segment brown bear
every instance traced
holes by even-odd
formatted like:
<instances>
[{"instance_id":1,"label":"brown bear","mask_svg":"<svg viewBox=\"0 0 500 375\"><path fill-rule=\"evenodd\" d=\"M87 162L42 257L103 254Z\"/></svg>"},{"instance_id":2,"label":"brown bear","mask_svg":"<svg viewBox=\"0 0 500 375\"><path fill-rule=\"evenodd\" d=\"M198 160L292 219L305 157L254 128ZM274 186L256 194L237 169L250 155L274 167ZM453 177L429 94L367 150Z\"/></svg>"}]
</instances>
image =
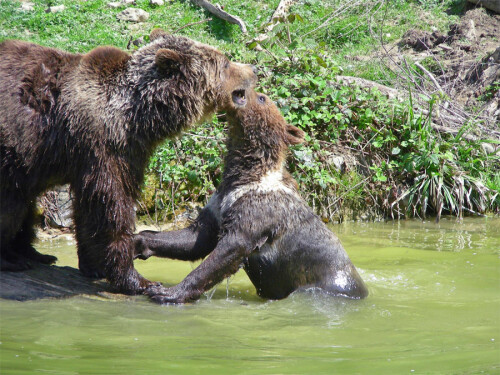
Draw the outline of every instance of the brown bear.
<instances>
[{"instance_id":1,"label":"brown bear","mask_svg":"<svg viewBox=\"0 0 500 375\"><path fill-rule=\"evenodd\" d=\"M1 155L0 184L0 238L2 270L22 270L30 267L32 262L53 263L56 257L39 254L32 246L34 234L35 197L56 184L70 183L75 196L74 217L80 270L87 276L105 277L121 292L138 293L155 284L145 279L134 269L132 240L135 218L134 204L139 195L146 165L155 147L167 137L172 137L217 111L227 109L233 102L244 103L246 91L256 84L255 66L230 62L226 56L213 47L182 37L156 30L151 33L150 43L130 55L114 47L99 47L85 54L74 54L21 41L8 40L0 43L0 151Z\"/></svg>"},{"instance_id":2,"label":"brown bear","mask_svg":"<svg viewBox=\"0 0 500 375\"><path fill-rule=\"evenodd\" d=\"M228 110L229 134L223 179L215 194L192 225L182 230L167 232L143 231L135 236L136 258L145 259L153 255L184 260L195 260L209 256L179 284L153 295L153 299L160 303L182 303L198 299L202 293L237 271L242 265L262 298L281 299L298 289L318 288L332 295L359 299L368 295L367 289L338 239L312 211L298 193L296 182L284 167L288 146L303 142L303 131L287 124L277 108L267 96L252 92L247 95L248 103L243 107Z\"/></svg>"}]
</instances>

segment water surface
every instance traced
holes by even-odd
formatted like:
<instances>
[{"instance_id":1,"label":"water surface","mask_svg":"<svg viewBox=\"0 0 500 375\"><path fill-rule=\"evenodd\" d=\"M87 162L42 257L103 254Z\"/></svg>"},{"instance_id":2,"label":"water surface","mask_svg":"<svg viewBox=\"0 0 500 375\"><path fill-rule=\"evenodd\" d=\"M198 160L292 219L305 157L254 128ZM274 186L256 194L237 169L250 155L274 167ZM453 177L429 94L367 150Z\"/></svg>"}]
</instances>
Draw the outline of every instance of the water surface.
<instances>
[{"instance_id":1,"label":"water surface","mask_svg":"<svg viewBox=\"0 0 500 375\"><path fill-rule=\"evenodd\" d=\"M338 299L310 293L297 293L282 301L266 301L259 298L244 272L240 272L232 279L219 285L213 294L208 292L198 303L184 306L158 306L141 296L116 299L83 296L57 300L47 299L23 302L0 300L0 374L345 374L500 374L500 219L469 219L460 224L453 219L443 219L441 223L410 221L332 226L369 287L370 297L361 301ZM146 277L172 285L178 282L195 266L190 263L159 259L135 262L137 267ZM58 265L77 266L75 243L65 241L41 242L38 249L59 257Z\"/></svg>"}]
</instances>

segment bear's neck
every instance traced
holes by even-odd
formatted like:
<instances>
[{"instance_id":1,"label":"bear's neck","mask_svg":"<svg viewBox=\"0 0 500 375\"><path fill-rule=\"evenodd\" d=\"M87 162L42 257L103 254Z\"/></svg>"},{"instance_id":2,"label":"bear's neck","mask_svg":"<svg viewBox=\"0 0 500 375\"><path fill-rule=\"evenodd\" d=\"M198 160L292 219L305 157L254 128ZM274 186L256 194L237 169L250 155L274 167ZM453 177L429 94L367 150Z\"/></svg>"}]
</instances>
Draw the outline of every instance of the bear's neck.
<instances>
[{"instance_id":1,"label":"bear's neck","mask_svg":"<svg viewBox=\"0 0 500 375\"><path fill-rule=\"evenodd\" d=\"M280 147L269 147L269 145L256 145L244 140L237 143L233 142L229 139L227 144L228 150L224 160L224 166L223 181L220 188L230 188L259 181L271 175L277 177L277 173L281 175L284 170L284 165L286 154L286 149L280 149Z\"/></svg>"},{"instance_id":2,"label":"bear's neck","mask_svg":"<svg viewBox=\"0 0 500 375\"><path fill-rule=\"evenodd\" d=\"M154 62L154 55L144 54L139 50L129 60L123 82L126 87L124 94L127 103L125 108L131 129L131 133L135 133L143 139L147 139L155 146L166 138L176 136L191 126L201 122L208 116L211 109L207 103L215 103L218 95L215 89L204 83L208 82L207 77L200 77L195 81L190 77L179 74L168 77L158 78Z\"/></svg>"}]
</instances>

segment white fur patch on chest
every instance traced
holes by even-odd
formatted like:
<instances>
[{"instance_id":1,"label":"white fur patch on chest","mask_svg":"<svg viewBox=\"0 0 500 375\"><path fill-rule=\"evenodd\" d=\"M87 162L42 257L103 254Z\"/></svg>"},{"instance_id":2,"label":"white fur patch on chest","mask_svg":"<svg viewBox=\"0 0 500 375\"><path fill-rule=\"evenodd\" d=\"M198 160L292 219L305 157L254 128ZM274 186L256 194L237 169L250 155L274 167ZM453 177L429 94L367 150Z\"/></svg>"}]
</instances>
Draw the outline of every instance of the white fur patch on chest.
<instances>
[{"instance_id":1,"label":"white fur patch on chest","mask_svg":"<svg viewBox=\"0 0 500 375\"><path fill-rule=\"evenodd\" d=\"M219 222L221 221L221 216L240 198L247 194L257 194L281 192L292 195L298 195L295 191L287 186L283 182L283 173L281 169L267 172L260 180L238 187L222 197L219 196L219 193L215 193L211 198L207 205Z\"/></svg>"}]
</instances>

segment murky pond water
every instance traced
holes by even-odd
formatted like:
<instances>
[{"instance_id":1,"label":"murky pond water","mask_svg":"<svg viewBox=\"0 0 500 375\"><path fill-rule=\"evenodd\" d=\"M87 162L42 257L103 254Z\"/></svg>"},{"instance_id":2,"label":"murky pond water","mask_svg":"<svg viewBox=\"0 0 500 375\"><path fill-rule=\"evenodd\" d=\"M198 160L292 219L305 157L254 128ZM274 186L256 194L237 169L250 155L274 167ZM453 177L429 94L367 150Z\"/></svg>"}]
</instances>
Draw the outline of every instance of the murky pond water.
<instances>
[{"instance_id":1,"label":"murky pond water","mask_svg":"<svg viewBox=\"0 0 500 375\"><path fill-rule=\"evenodd\" d=\"M0 300L0 374L11 374L289 374L500 374L500 219L467 219L459 225L454 219L443 219L441 223L413 221L333 226L368 286L371 295L364 301L352 301L311 294L295 294L282 301L265 301L258 298L252 285L242 271L227 284L221 284L212 296L188 306L158 306L141 297L112 300L82 297L53 300L48 299L25 302ZM169 284L178 283L192 268L193 264L159 259L136 262L137 267L145 276ZM59 256L58 265L77 265L74 244L59 241L40 243L39 250Z\"/></svg>"}]
</instances>

